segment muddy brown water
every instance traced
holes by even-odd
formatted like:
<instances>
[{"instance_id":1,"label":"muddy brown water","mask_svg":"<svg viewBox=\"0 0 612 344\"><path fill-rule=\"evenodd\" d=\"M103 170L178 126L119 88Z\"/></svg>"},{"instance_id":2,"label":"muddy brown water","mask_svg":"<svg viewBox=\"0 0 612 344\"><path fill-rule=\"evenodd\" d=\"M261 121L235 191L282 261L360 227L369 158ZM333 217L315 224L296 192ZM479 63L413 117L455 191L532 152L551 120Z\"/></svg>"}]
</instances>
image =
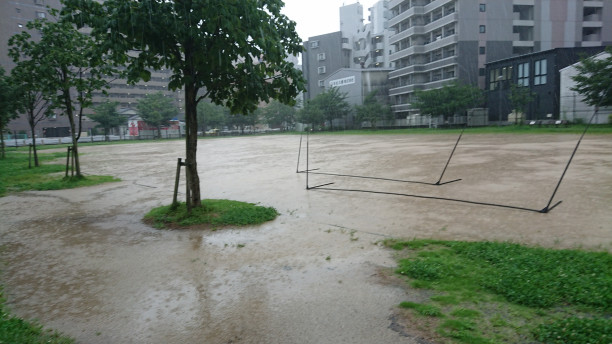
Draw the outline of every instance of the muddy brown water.
<instances>
[{"instance_id":1,"label":"muddy brown water","mask_svg":"<svg viewBox=\"0 0 612 344\"><path fill-rule=\"evenodd\" d=\"M19 316L34 318L77 339L78 343L423 343L412 331L395 324L396 305L405 300L418 301L419 294L391 283L381 283L380 270L394 266L393 253L377 243L384 238L431 238L461 240L497 240L559 248L581 248L612 251L612 135L586 136L554 200L564 201L549 213L407 196L327 190L306 190L306 175L296 173L299 136L243 137L199 140L198 159L203 197L224 198L274 206L281 214L276 220L258 227L212 231L160 231L143 224L140 219L150 208L171 202L177 157L184 157L184 143L177 141L142 144L82 147L82 168L85 173L120 177L123 181L88 188L43 192L24 192L0 198L2 281L8 306ZM532 209L545 207L579 135L464 135L442 181L462 180L442 186L309 174L309 186L334 182L327 187L457 199ZM309 167L324 172L436 183L457 137L456 135L311 136L309 142ZM301 169L305 169L305 145L302 151Z\"/></svg>"}]
</instances>

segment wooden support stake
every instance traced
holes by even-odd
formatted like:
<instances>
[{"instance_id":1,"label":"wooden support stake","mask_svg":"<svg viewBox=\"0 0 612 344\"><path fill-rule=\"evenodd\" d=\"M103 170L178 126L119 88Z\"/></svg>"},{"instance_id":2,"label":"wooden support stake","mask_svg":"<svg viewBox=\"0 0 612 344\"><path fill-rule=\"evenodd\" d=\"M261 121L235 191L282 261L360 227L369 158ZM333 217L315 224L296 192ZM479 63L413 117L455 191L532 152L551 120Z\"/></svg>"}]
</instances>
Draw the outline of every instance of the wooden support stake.
<instances>
[{"instance_id":1,"label":"wooden support stake","mask_svg":"<svg viewBox=\"0 0 612 344\"><path fill-rule=\"evenodd\" d=\"M176 175L174 191L173 198L172 207L174 207L178 206L177 196L180 179L180 175L181 167L182 165L183 167L182 158L178 158L177 164Z\"/></svg>"}]
</instances>

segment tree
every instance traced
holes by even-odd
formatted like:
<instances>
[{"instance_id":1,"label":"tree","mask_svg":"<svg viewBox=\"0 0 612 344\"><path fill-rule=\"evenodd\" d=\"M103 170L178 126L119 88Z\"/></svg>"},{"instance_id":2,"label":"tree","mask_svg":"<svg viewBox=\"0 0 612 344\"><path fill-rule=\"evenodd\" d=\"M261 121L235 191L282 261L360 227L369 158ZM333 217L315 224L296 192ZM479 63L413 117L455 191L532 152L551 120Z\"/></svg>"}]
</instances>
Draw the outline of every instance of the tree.
<instances>
[{"instance_id":1,"label":"tree","mask_svg":"<svg viewBox=\"0 0 612 344\"><path fill-rule=\"evenodd\" d=\"M464 85L456 82L452 82L440 88L429 90L419 90L415 91L415 101L412 102L412 108L419 109L422 114L441 115L446 119L460 113L464 112L468 109L476 106L482 103L483 99L482 91L478 88L470 85Z\"/></svg>"},{"instance_id":2,"label":"tree","mask_svg":"<svg viewBox=\"0 0 612 344\"><path fill-rule=\"evenodd\" d=\"M99 127L103 128L106 142L109 140L108 136L111 128L115 128L126 122L125 118L118 114L117 110L118 102L112 102L108 101L101 103L94 107L94 113L88 115L89 118L97 122Z\"/></svg>"},{"instance_id":3,"label":"tree","mask_svg":"<svg viewBox=\"0 0 612 344\"><path fill-rule=\"evenodd\" d=\"M17 61L16 67L12 71L12 78L16 91L14 95L14 100L20 112L24 112L26 118L31 132L34 161L35 168L39 166L36 143L36 128L39 122L52 114L50 107L50 95L46 94L44 90L45 85L41 82L40 75L46 73L46 71L42 71L40 65L36 65L36 61L30 60Z\"/></svg>"},{"instance_id":4,"label":"tree","mask_svg":"<svg viewBox=\"0 0 612 344\"><path fill-rule=\"evenodd\" d=\"M526 112L527 106L530 103L534 100L533 94L528 87L521 86L516 84L512 83L510 87L511 89L509 97L510 102L512 107L515 112L524 114Z\"/></svg>"},{"instance_id":5,"label":"tree","mask_svg":"<svg viewBox=\"0 0 612 344\"><path fill-rule=\"evenodd\" d=\"M298 118L301 123L309 124L311 129L315 129L317 125L323 124L321 123L324 122L324 116L322 111L316 104L311 101L307 101L305 105L298 113Z\"/></svg>"},{"instance_id":6,"label":"tree","mask_svg":"<svg viewBox=\"0 0 612 344\"><path fill-rule=\"evenodd\" d=\"M572 77L577 85L571 89L582 95L585 103L591 106L599 107L602 106L612 106L612 76L612 47L607 47L606 51L609 55L598 60L594 56L582 59L580 63L576 66L578 72L577 75Z\"/></svg>"},{"instance_id":7,"label":"tree","mask_svg":"<svg viewBox=\"0 0 612 344\"><path fill-rule=\"evenodd\" d=\"M140 117L148 124L157 128L158 130L158 137L161 138L161 126L167 124L169 120L176 116L178 112L171 98L167 97L161 92L147 95L138 102L137 107Z\"/></svg>"},{"instance_id":8,"label":"tree","mask_svg":"<svg viewBox=\"0 0 612 344\"><path fill-rule=\"evenodd\" d=\"M346 116L350 113L351 109L350 105L346 101L347 93L341 93L337 87L333 87L319 94L313 99L312 98L311 103L319 108L325 120L330 123L330 130L333 130L333 119L342 118Z\"/></svg>"},{"instance_id":9,"label":"tree","mask_svg":"<svg viewBox=\"0 0 612 344\"><path fill-rule=\"evenodd\" d=\"M284 59L289 55L297 55L303 51L302 42L295 30L295 23L281 13L282 0L246 0L238 1L216 0L107 0L102 3L92 0L64 0L65 6L63 13L76 23L91 27L93 36L104 42L106 49L116 62L127 65L128 81L149 80L151 75L147 68L160 69L166 67L172 71L169 88L175 90L182 87L185 95L187 209L201 206L200 182L197 170L197 105L203 98L208 98L214 103L227 106L234 113L247 114L255 110L259 102L274 99L291 104L299 92L305 90L302 73Z\"/></svg>"},{"instance_id":10,"label":"tree","mask_svg":"<svg viewBox=\"0 0 612 344\"><path fill-rule=\"evenodd\" d=\"M50 109L58 109L69 119L76 178L82 178L78 152L78 142L81 132L81 123L83 116L83 109L91 105L91 99L93 91L108 87L108 82L103 78L112 72L112 68L104 62L104 57L97 48L90 36L78 31L73 23L65 20L54 22L44 19L38 19L27 24L27 28L31 30L37 30L41 36L39 41L34 42L30 34L25 31L12 37L9 42L12 46L9 53L15 62L30 60L36 72L37 79L42 85L42 91L50 101ZM52 10L50 14L58 14Z\"/></svg>"},{"instance_id":11,"label":"tree","mask_svg":"<svg viewBox=\"0 0 612 344\"><path fill-rule=\"evenodd\" d=\"M373 129L377 129L377 122L381 120L388 120L392 118L392 113L391 108L387 105L379 102L376 97L377 92L376 90L369 93L364 100L363 105L355 105L356 115L357 121L360 123L365 121L370 122Z\"/></svg>"},{"instance_id":12,"label":"tree","mask_svg":"<svg viewBox=\"0 0 612 344\"><path fill-rule=\"evenodd\" d=\"M201 130L204 131L208 128L210 129L222 127L226 125L229 114L229 109L223 106L218 105L208 102L202 101L197 105L198 121Z\"/></svg>"},{"instance_id":13,"label":"tree","mask_svg":"<svg viewBox=\"0 0 612 344\"><path fill-rule=\"evenodd\" d=\"M5 159L5 154L4 131L10 121L18 116L15 101L15 94L17 89L10 77L5 75L4 69L0 66L0 153L0 158Z\"/></svg>"},{"instance_id":14,"label":"tree","mask_svg":"<svg viewBox=\"0 0 612 344\"><path fill-rule=\"evenodd\" d=\"M261 108L261 113L263 118L268 125L272 128L281 128L282 130L286 130L294 125L296 118L296 110L294 107L281 103L277 101L272 101L265 107Z\"/></svg>"}]
</instances>

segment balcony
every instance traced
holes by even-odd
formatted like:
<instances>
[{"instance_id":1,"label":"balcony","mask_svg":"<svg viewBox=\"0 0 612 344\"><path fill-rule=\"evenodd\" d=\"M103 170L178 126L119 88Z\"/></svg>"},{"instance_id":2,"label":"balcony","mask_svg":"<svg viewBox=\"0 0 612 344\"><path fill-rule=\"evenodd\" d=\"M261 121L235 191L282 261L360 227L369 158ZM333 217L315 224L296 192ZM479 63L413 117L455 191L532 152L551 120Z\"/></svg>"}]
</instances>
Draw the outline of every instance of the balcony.
<instances>
[{"instance_id":1,"label":"balcony","mask_svg":"<svg viewBox=\"0 0 612 344\"><path fill-rule=\"evenodd\" d=\"M407 66L390 72L388 78L391 79L417 72L421 72L424 70L424 66L420 64L412 64L414 65Z\"/></svg>"},{"instance_id":2,"label":"balcony","mask_svg":"<svg viewBox=\"0 0 612 344\"><path fill-rule=\"evenodd\" d=\"M433 31L434 30L441 27L445 26L458 20L458 13L456 12L449 15L443 17L424 26L425 32Z\"/></svg>"},{"instance_id":3,"label":"balcony","mask_svg":"<svg viewBox=\"0 0 612 344\"><path fill-rule=\"evenodd\" d=\"M424 6L413 6L413 7L398 15L389 20L388 25L390 27L392 27L409 18L415 15L421 15L425 13L424 8Z\"/></svg>"},{"instance_id":4,"label":"balcony","mask_svg":"<svg viewBox=\"0 0 612 344\"><path fill-rule=\"evenodd\" d=\"M513 22L513 26L529 27L533 27L535 25L535 21L533 20L526 20L514 19Z\"/></svg>"},{"instance_id":5,"label":"balcony","mask_svg":"<svg viewBox=\"0 0 612 344\"><path fill-rule=\"evenodd\" d=\"M515 39L513 42L513 47L534 47L534 41L520 40ZM516 35L515 33L515 37L516 39Z\"/></svg>"},{"instance_id":6,"label":"balcony","mask_svg":"<svg viewBox=\"0 0 612 344\"><path fill-rule=\"evenodd\" d=\"M422 53L425 51L425 46L421 45L415 45L405 49L401 50L394 53L390 55L389 59L391 60L389 61L394 61L400 58L405 56L409 56L413 54L417 54Z\"/></svg>"},{"instance_id":7,"label":"balcony","mask_svg":"<svg viewBox=\"0 0 612 344\"><path fill-rule=\"evenodd\" d=\"M390 37L389 42L389 44L395 44L400 41L413 35L418 34L423 34L425 31L423 26L414 26L410 28L394 35Z\"/></svg>"},{"instance_id":8,"label":"balcony","mask_svg":"<svg viewBox=\"0 0 612 344\"><path fill-rule=\"evenodd\" d=\"M583 6L586 7L597 7L602 8L603 6L603 1L601 0L586 0L583 2Z\"/></svg>"},{"instance_id":9,"label":"balcony","mask_svg":"<svg viewBox=\"0 0 612 344\"><path fill-rule=\"evenodd\" d=\"M430 3L424 6L425 12L426 13L431 11L443 5L449 1L447 0L435 0Z\"/></svg>"},{"instance_id":10,"label":"balcony","mask_svg":"<svg viewBox=\"0 0 612 344\"><path fill-rule=\"evenodd\" d=\"M425 51L432 51L446 46L450 44L458 42L458 35L452 35L434 41L430 43L425 45Z\"/></svg>"},{"instance_id":11,"label":"balcony","mask_svg":"<svg viewBox=\"0 0 612 344\"><path fill-rule=\"evenodd\" d=\"M412 110L412 108L411 104L400 104L396 105L393 105L391 106L394 112L402 112Z\"/></svg>"}]
</instances>

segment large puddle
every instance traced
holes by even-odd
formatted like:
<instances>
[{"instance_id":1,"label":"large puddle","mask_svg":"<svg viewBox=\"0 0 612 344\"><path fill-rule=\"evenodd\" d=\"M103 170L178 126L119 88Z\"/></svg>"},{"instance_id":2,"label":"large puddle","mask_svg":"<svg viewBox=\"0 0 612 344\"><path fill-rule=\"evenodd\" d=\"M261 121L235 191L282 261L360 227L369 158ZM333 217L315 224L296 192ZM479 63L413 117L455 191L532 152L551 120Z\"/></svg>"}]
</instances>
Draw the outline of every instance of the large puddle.
<instances>
[{"instance_id":1,"label":"large puddle","mask_svg":"<svg viewBox=\"0 0 612 344\"><path fill-rule=\"evenodd\" d=\"M431 197L507 205L536 210L545 207L579 136L575 135L508 136L464 135L443 178L460 181L439 186L317 174L309 174L309 186L334 182L329 188L360 191L306 190L306 175L296 173L299 136L248 137L201 140L197 151L203 198L235 199L274 207L282 214L275 221L253 228L212 231L159 231L141 223L142 216L153 207L171 203L177 157L184 157L184 142L81 147L83 172L118 176L122 182L81 189L44 192L27 192L0 198L2 278L9 307L20 316L35 318L86 343L417 343L409 328L398 331L392 320L397 303L420 297L408 290L380 281L379 269L394 266L392 253L376 244L387 237L509 241L563 248L574 247L612 251L612 214L608 206L612 200L612 141L609 136L589 136L584 140L555 198L564 202L548 214L494 206L435 199ZM309 167L324 172L433 183L437 180L457 138L453 135L409 136L313 136L309 143ZM413 196L360 192L367 190ZM300 166L305 169L305 145Z\"/></svg>"}]
</instances>

